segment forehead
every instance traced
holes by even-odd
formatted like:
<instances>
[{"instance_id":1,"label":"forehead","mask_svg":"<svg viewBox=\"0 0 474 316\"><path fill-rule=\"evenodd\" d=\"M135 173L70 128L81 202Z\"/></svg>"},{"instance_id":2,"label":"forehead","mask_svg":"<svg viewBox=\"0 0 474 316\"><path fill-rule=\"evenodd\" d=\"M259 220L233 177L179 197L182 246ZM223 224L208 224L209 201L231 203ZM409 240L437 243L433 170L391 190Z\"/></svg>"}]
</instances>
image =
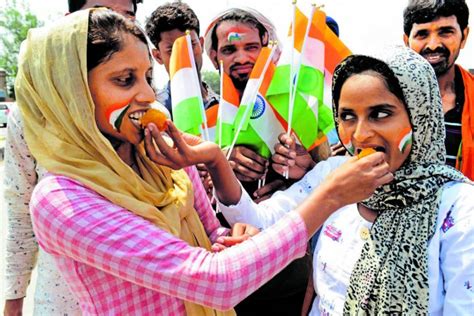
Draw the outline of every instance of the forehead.
<instances>
[{"instance_id":1,"label":"forehead","mask_svg":"<svg viewBox=\"0 0 474 316\"><path fill-rule=\"evenodd\" d=\"M98 6L102 6L107 7L119 13L133 12L134 10L133 4L131 0L88 0L84 6L84 9Z\"/></svg>"},{"instance_id":2,"label":"forehead","mask_svg":"<svg viewBox=\"0 0 474 316\"><path fill-rule=\"evenodd\" d=\"M446 27L450 27L458 29L460 29L460 28L459 24L455 15L451 15L453 16L445 17L439 17L432 21L424 23L413 23L412 32L415 32L421 30L433 29L437 29Z\"/></svg>"},{"instance_id":3,"label":"forehead","mask_svg":"<svg viewBox=\"0 0 474 316\"><path fill-rule=\"evenodd\" d=\"M255 42L260 42L260 38L258 29L248 24L238 22L234 21L225 21L218 25L216 30L216 34L218 41L218 46L221 46L235 43L235 40L231 39L233 34L238 34L238 36L233 38L239 38L238 42L245 44Z\"/></svg>"},{"instance_id":4,"label":"forehead","mask_svg":"<svg viewBox=\"0 0 474 316\"><path fill-rule=\"evenodd\" d=\"M110 59L106 60L102 65L111 71L117 71L128 68L133 69L143 69L148 70L151 66L150 56L149 53L148 46L134 36L129 34L125 34L123 38L123 42L124 44L121 50L113 54Z\"/></svg>"},{"instance_id":5,"label":"forehead","mask_svg":"<svg viewBox=\"0 0 474 316\"><path fill-rule=\"evenodd\" d=\"M371 72L363 72L363 73L351 75L343 84L341 89L340 106L345 107L351 107L355 105L359 108L368 108L375 105L386 103L390 104L394 106L403 108L406 112L406 109L402 101L388 89L386 80L379 74Z\"/></svg>"},{"instance_id":6,"label":"forehead","mask_svg":"<svg viewBox=\"0 0 474 316\"><path fill-rule=\"evenodd\" d=\"M162 43L168 45L172 45L175 41L177 39L182 36L186 35L186 32L178 29L174 29L166 31L160 32L160 44ZM199 38L196 31L195 30L191 30L190 32L191 40L195 40L199 39Z\"/></svg>"}]
</instances>

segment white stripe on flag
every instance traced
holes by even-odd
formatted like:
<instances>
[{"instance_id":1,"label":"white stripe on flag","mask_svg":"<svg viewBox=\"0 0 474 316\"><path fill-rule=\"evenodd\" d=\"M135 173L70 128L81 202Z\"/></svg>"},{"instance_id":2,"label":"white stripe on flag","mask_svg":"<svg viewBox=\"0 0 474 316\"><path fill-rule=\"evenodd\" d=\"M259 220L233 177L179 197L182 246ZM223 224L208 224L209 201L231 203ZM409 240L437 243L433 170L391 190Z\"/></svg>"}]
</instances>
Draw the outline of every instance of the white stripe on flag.
<instances>
[{"instance_id":1,"label":"white stripe on flag","mask_svg":"<svg viewBox=\"0 0 474 316\"><path fill-rule=\"evenodd\" d=\"M178 105L182 101L193 97L197 97L201 95L201 91L198 89L199 85L194 79L193 68L182 68L175 73L172 79L171 84L171 94L173 97L172 101L173 105Z\"/></svg>"},{"instance_id":2,"label":"white stripe on flag","mask_svg":"<svg viewBox=\"0 0 474 316\"><path fill-rule=\"evenodd\" d=\"M238 107L224 100L221 100L219 106L222 107L221 116L222 123L231 124L233 124L238 110Z\"/></svg>"},{"instance_id":3,"label":"white stripe on flag","mask_svg":"<svg viewBox=\"0 0 474 316\"><path fill-rule=\"evenodd\" d=\"M265 105L263 113L258 118L250 119L250 125L265 143L272 153L274 153L274 146L278 141L278 137L281 133L285 133L286 131L280 123L271 108L269 103L259 93L257 97L257 103L263 100Z\"/></svg>"},{"instance_id":4,"label":"white stripe on flag","mask_svg":"<svg viewBox=\"0 0 474 316\"><path fill-rule=\"evenodd\" d=\"M325 47L324 43L317 39L312 38L308 36L306 40L306 45L302 61L302 65L307 65L315 68L323 72L324 68L325 53Z\"/></svg>"}]
</instances>

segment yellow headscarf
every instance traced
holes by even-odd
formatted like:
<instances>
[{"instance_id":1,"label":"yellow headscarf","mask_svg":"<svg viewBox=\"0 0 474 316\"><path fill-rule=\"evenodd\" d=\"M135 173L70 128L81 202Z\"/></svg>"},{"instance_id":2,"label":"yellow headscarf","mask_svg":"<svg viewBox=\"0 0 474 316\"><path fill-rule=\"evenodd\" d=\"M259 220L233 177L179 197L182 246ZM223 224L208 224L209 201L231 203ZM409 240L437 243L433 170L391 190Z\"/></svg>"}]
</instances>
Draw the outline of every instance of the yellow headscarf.
<instances>
[{"instance_id":1,"label":"yellow headscarf","mask_svg":"<svg viewBox=\"0 0 474 316\"><path fill-rule=\"evenodd\" d=\"M89 10L84 10L65 17L53 26L31 30L20 53L18 74L16 84L17 101L24 118L25 137L31 152L38 162L50 172L67 176L77 180L105 197L115 204L125 208L189 243L191 246L202 247L209 250L211 245L198 215L193 206L194 199L191 182L184 171L174 171L169 168L157 165L147 158L142 145L136 148L138 164L143 178L139 177L118 155L110 143L102 134L97 127L94 114L95 108L88 88L87 57L87 43ZM187 315L234 315L233 310L223 313L185 301Z\"/></svg>"}]
</instances>

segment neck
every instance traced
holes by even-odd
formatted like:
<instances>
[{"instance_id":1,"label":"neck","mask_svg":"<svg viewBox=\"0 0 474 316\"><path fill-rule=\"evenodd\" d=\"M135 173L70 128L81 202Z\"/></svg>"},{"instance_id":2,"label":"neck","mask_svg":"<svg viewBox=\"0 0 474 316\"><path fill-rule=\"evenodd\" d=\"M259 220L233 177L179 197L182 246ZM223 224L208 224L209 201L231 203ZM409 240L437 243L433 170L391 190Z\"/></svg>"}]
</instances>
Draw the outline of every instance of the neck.
<instances>
[{"instance_id":1,"label":"neck","mask_svg":"<svg viewBox=\"0 0 474 316\"><path fill-rule=\"evenodd\" d=\"M109 136L105 135L108 139L115 150L116 152L123 161L130 166L132 166L135 162L134 152L134 148L132 144L128 142L125 142Z\"/></svg>"},{"instance_id":2,"label":"neck","mask_svg":"<svg viewBox=\"0 0 474 316\"><path fill-rule=\"evenodd\" d=\"M377 216L377 212L374 211L368 208L360 203L357 204L357 205L359 213L364 219L372 223L374 222Z\"/></svg>"},{"instance_id":3,"label":"neck","mask_svg":"<svg viewBox=\"0 0 474 316\"><path fill-rule=\"evenodd\" d=\"M438 77L437 76L440 91L443 104L443 112L445 113L455 107L455 102L456 97L455 92L455 66L453 66L449 71L442 75Z\"/></svg>"},{"instance_id":4,"label":"neck","mask_svg":"<svg viewBox=\"0 0 474 316\"><path fill-rule=\"evenodd\" d=\"M239 97L239 100L241 100L244 92L244 89L236 89L238 93Z\"/></svg>"},{"instance_id":5,"label":"neck","mask_svg":"<svg viewBox=\"0 0 474 316\"><path fill-rule=\"evenodd\" d=\"M205 86L200 78L199 77L201 92L202 98L203 100L207 100L208 96L208 92Z\"/></svg>"}]
</instances>

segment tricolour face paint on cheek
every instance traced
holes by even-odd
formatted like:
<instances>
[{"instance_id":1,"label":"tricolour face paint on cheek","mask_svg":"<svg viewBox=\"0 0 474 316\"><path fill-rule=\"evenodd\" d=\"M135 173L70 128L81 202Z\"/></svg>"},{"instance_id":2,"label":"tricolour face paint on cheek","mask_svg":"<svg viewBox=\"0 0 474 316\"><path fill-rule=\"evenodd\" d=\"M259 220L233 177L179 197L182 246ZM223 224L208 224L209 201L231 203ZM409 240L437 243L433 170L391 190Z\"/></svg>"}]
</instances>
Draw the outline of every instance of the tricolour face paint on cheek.
<instances>
[{"instance_id":1,"label":"tricolour face paint on cheek","mask_svg":"<svg viewBox=\"0 0 474 316\"><path fill-rule=\"evenodd\" d=\"M351 137L346 135L346 134L341 125L339 128L339 134L341 138L341 141L343 145L350 154L353 155L355 151L351 141Z\"/></svg>"},{"instance_id":2,"label":"tricolour face paint on cheek","mask_svg":"<svg viewBox=\"0 0 474 316\"><path fill-rule=\"evenodd\" d=\"M398 147L399 151L403 154L406 150L408 146L412 144L412 131L411 127L407 127L401 131L399 136L398 139Z\"/></svg>"},{"instance_id":3,"label":"tricolour face paint on cheek","mask_svg":"<svg viewBox=\"0 0 474 316\"><path fill-rule=\"evenodd\" d=\"M106 112L106 117L108 121L112 126L114 129L120 132L120 127L122 123L123 118L129 107L129 102L125 103L127 104L119 104L113 105L108 108Z\"/></svg>"}]
</instances>

